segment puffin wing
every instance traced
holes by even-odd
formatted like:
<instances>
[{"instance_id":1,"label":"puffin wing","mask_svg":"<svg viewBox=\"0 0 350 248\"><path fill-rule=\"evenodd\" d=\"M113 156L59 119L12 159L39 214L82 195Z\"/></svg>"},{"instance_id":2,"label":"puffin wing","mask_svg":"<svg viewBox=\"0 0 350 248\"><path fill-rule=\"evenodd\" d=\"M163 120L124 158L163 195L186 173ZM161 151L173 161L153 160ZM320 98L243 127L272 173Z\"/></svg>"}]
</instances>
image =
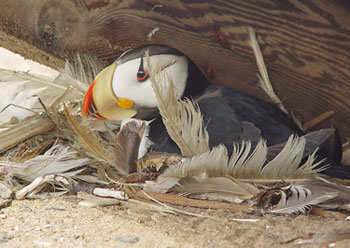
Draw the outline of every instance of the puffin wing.
<instances>
[{"instance_id":1,"label":"puffin wing","mask_svg":"<svg viewBox=\"0 0 350 248\"><path fill-rule=\"evenodd\" d=\"M261 130L255 126L253 122L245 121L241 121L230 104L226 99L219 96L209 96L207 97L202 97L197 101L201 112L203 116L203 119L209 134L209 143L211 148L220 144L225 144L229 148L229 152L233 151L232 150L232 144L239 142L243 140L250 140L254 145L262 138L261 134Z\"/></svg>"}]
</instances>

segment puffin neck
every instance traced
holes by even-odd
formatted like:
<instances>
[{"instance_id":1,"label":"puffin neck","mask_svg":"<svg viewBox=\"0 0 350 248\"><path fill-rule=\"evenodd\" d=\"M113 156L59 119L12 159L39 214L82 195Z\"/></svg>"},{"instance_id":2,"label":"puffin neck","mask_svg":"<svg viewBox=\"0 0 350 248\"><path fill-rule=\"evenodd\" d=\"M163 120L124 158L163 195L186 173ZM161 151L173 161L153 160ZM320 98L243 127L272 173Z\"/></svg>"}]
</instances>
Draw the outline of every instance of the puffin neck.
<instances>
[{"instance_id":1,"label":"puffin neck","mask_svg":"<svg viewBox=\"0 0 350 248\"><path fill-rule=\"evenodd\" d=\"M195 64L188 57L188 76L186 86L182 97L193 98L197 97L203 94L205 90L210 84L208 80Z\"/></svg>"}]
</instances>

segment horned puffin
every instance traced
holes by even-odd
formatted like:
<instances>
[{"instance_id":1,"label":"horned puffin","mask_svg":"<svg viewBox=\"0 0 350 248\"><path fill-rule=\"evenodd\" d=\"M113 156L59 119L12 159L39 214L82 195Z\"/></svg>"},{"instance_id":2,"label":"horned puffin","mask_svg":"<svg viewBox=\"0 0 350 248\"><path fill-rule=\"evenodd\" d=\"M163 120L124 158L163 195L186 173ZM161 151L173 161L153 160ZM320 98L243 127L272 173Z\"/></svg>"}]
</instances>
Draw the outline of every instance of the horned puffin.
<instances>
[{"instance_id":1,"label":"horned puffin","mask_svg":"<svg viewBox=\"0 0 350 248\"><path fill-rule=\"evenodd\" d=\"M157 101L149 75L146 60L146 51L149 56L150 66L161 66L162 70L171 76L178 96L182 98L196 99L209 135L209 146L213 147L219 144L225 144L230 152L232 149L232 143L250 139L254 143L261 139L266 140L268 147L285 142L291 134L303 135L303 131L284 113L272 104L240 91L210 82L190 58L176 49L162 45L146 45L126 52L98 74L85 95L82 111L83 116L92 116L99 119L112 120L123 120L131 117L144 120L151 120L149 130L148 139L152 142L148 150L172 153L180 153L179 149L169 136L160 116L157 106ZM350 178L350 170L338 161L333 161L331 166L322 173L335 177ZM205 94L209 92L215 92L215 94Z\"/></svg>"}]
</instances>

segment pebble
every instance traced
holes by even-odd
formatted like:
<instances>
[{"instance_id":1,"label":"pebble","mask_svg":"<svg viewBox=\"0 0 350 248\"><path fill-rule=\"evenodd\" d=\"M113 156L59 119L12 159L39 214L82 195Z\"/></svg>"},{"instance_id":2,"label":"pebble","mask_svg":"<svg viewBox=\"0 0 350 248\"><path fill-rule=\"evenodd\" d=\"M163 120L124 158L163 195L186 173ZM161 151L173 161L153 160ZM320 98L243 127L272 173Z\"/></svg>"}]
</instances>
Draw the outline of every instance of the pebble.
<instances>
[{"instance_id":1,"label":"pebble","mask_svg":"<svg viewBox=\"0 0 350 248\"><path fill-rule=\"evenodd\" d=\"M139 239L138 237L122 236L121 237L117 237L116 240L123 243L132 243L130 244L136 243L140 240Z\"/></svg>"},{"instance_id":2,"label":"pebble","mask_svg":"<svg viewBox=\"0 0 350 248\"><path fill-rule=\"evenodd\" d=\"M57 211L66 211L66 209L64 208L50 207L48 208L46 208L46 210Z\"/></svg>"},{"instance_id":3,"label":"pebble","mask_svg":"<svg viewBox=\"0 0 350 248\"><path fill-rule=\"evenodd\" d=\"M14 238L14 236L10 234L6 233L2 235L4 236L2 238L6 240L10 240Z\"/></svg>"}]
</instances>

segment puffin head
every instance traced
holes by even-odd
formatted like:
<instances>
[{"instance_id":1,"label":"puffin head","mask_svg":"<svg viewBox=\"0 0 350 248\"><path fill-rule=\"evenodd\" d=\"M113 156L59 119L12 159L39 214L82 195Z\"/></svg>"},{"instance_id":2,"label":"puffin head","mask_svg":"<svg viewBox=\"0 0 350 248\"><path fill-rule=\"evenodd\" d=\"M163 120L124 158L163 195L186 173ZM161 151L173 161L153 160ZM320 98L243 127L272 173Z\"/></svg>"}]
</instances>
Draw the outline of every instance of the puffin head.
<instances>
[{"instance_id":1,"label":"puffin head","mask_svg":"<svg viewBox=\"0 0 350 248\"><path fill-rule=\"evenodd\" d=\"M85 95L82 112L83 116L90 116L101 119L110 120L122 120L133 117L140 119L147 119L154 118L153 114L157 112L157 100L149 76L149 71L146 54L149 53L149 63L152 68L161 68L162 72L166 72L172 78L179 97L183 96L186 86L188 78L188 69L189 59L182 53L170 47L159 45L149 45L125 52L114 63L107 67L98 74Z\"/></svg>"}]
</instances>

